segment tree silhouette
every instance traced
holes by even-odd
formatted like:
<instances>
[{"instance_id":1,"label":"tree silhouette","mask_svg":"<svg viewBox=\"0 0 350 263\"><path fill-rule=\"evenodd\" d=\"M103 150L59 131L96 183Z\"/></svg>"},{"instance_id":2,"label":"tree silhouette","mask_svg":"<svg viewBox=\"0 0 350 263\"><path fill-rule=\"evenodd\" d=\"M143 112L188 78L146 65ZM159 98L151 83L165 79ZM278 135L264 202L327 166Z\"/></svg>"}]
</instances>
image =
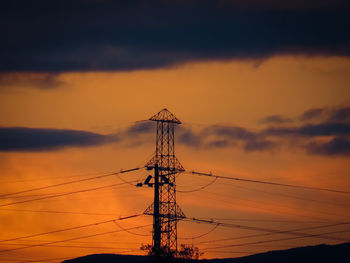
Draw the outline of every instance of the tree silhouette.
<instances>
[{"instance_id":1,"label":"tree silhouette","mask_svg":"<svg viewBox=\"0 0 350 263\"><path fill-rule=\"evenodd\" d=\"M196 247L193 245L185 244L181 244L180 246L180 250L176 252L170 250L166 247L162 247L160 253L160 257L165 258L177 258L187 260L197 260L205 253L200 251L198 247ZM142 244L140 248L142 251L146 252L146 254L150 256L154 256L154 250L152 245L148 244Z\"/></svg>"}]
</instances>

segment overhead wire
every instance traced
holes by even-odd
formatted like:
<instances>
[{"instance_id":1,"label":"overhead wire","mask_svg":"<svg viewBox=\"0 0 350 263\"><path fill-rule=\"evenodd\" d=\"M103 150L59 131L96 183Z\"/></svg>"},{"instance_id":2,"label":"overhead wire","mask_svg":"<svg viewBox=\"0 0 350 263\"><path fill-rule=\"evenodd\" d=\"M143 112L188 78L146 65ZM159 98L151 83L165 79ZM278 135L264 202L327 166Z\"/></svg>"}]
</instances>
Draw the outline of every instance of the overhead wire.
<instances>
[{"instance_id":1,"label":"overhead wire","mask_svg":"<svg viewBox=\"0 0 350 263\"><path fill-rule=\"evenodd\" d=\"M10 205L15 204L28 202L45 199L82 192L91 191L104 188L109 187L125 184L138 181L126 181L121 178L118 174L141 169L139 168L122 171L115 173L107 174L91 178L87 178L64 183L37 188L22 191L18 192L0 195L0 197L9 196L15 195L28 192L40 190L79 182L97 179L113 175L117 175L124 183L87 189L78 191L55 195L49 196L42 198L27 200L1 205L0 206L1 207ZM192 174L211 176L215 179L208 184L197 189L186 191L177 190L184 193L198 191L203 189L207 187L216 182L217 179L228 179L247 182L256 183L268 184L273 185L307 189L312 190L316 190L333 192L342 193L350 193L350 192L340 190L324 188L310 187L306 186L285 184L265 181L253 180L241 178L221 176L210 174L198 173L193 171ZM262 231L266 231L267 229L223 223L217 223L209 232L193 238L181 238L184 239L190 239L199 238L204 236L214 231L217 227L222 226L226 226L231 225L232 227L236 227L251 230ZM15 250L22 249L35 246L43 246L46 244L39 244L10 250L4 250L0 252L3 252ZM113 220L109 220L109 222L113 222L124 231L128 232L130 228L125 229L121 227ZM54 242L68 242L65 240L53 241ZM312 234L312 236L319 236L323 234ZM296 238L302 238L306 235L309 237L310 235L306 234L303 236ZM339 224L350 224L347 222L343 223L336 223ZM296 235L304 235L301 232ZM269 234L276 234L276 232L272 232ZM82 238L86 238L91 236L81 237ZM268 231L277 231L269 229ZM286 233L287 231L279 231ZM289 230L287 234L291 234L290 232ZM6 241L0 241L1 243Z\"/></svg>"},{"instance_id":2,"label":"overhead wire","mask_svg":"<svg viewBox=\"0 0 350 263\"><path fill-rule=\"evenodd\" d=\"M219 224L215 224L217 225L213 225L215 226L207 232L203 234L192 237L180 237L177 239L187 240L192 239L190 240L197 239L201 238L205 236L206 236L216 230L219 226Z\"/></svg>"},{"instance_id":3,"label":"overhead wire","mask_svg":"<svg viewBox=\"0 0 350 263\"><path fill-rule=\"evenodd\" d=\"M235 201L246 201L252 203L258 204L259 206L249 204L245 204L245 206L260 210L266 212L280 212L280 210L273 209L266 207L260 205L261 203L249 199L235 198ZM221 199L214 198L212 197L208 197L207 194L216 195L226 197L233 198L232 196L223 194L224 193L216 193L212 192L205 190L207 191L202 192L202 194L206 193L206 198L212 200L223 202L235 205L236 203L229 201ZM331 220L327 220L318 216L306 215L305 212L302 216L328 222ZM301 214L289 211L284 211L284 214L287 214L300 217L301 215ZM194 193L198 195L201 193Z\"/></svg>"},{"instance_id":4,"label":"overhead wire","mask_svg":"<svg viewBox=\"0 0 350 263\"><path fill-rule=\"evenodd\" d=\"M334 234L341 233L350 232L350 229L346 230L333 231L324 233L312 234L305 234L305 236L291 237L287 238L283 238L271 240L265 240L253 242L244 243L240 244L233 244L220 246L205 248L202 249L203 251L208 250L222 248L232 247L241 246L245 246L259 244L263 243L276 242L290 240L306 238L312 237L316 237L324 235Z\"/></svg>"},{"instance_id":5,"label":"overhead wire","mask_svg":"<svg viewBox=\"0 0 350 263\"><path fill-rule=\"evenodd\" d=\"M155 154L155 151L154 151L146 157L141 161L139 163L137 166L138 167L140 167L140 169L145 168L145 163L149 161ZM117 176L121 181L127 182L127 181L123 179L120 175L119 173ZM141 178L143 177L139 177L139 181L144 181ZM132 186L136 186L135 184L131 184ZM139 190L141 189L145 189L143 188L138 188ZM138 121L141 122L143 121Z\"/></svg>"},{"instance_id":6,"label":"overhead wire","mask_svg":"<svg viewBox=\"0 0 350 263\"><path fill-rule=\"evenodd\" d=\"M38 198L28 200L18 201L10 203L5 204L1 204L0 207L11 206L9 205L20 204L35 201L36 201L53 198L69 195L74 194L91 191L93 191L106 188L122 185L127 184L123 182L124 183L120 183L109 185L99 187L91 188L70 192L54 195ZM135 181L136 183L136 180Z\"/></svg>"},{"instance_id":7,"label":"overhead wire","mask_svg":"<svg viewBox=\"0 0 350 263\"><path fill-rule=\"evenodd\" d=\"M87 176L97 175L101 174L102 175L107 173L105 172L96 172L92 173L88 173L71 175L63 176L44 177L40 178L32 179L26 179L10 181L0 181L0 184L9 184L16 183L29 182L42 181L56 179L65 179L78 177Z\"/></svg>"},{"instance_id":8,"label":"overhead wire","mask_svg":"<svg viewBox=\"0 0 350 263\"><path fill-rule=\"evenodd\" d=\"M63 214L67 214L84 215L103 216L117 216L117 214L109 213L97 213L83 212L65 211L44 210L37 210L19 209L7 209L1 208L0 211L8 211L21 212L40 213L44 213Z\"/></svg>"},{"instance_id":9,"label":"overhead wire","mask_svg":"<svg viewBox=\"0 0 350 263\"><path fill-rule=\"evenodd\" d=\"M145 234L135 233L131 231L126 229L119 224L115 221L114 220L114 224L121 229L130 234L140 236L150 236L149 234Z\"/></svg>"},{"instance_id":10,"label":"overhead wire","mask_svg":"<svg viewBox=\"0 0 350 263\"><path fill-rule=\"evenodd\" d=\"M141 214L136 214L138 215L134 215L123 217L116 219L109 220L97 222L84 225L77 226L63 229L55 230L47 232L35 234L24 236L13 238L2 240L0 240L0 243L4 243L6 242L24 239L36 237L56 233L68 231L85 228L113 222L123 220L132 218L137 217L143 215Z\"/></svg>"},{"instance_id":11,"label":"overhead wire","mask_svg":"<svg viewBox=\"0 0 350 263\"><path fill-rule=\"evenodd\" d=\"M221 242L225 241L242 239L251 238L262 237L279 234L283 234L287 231L299 231L312 230L337 226L332 224L333 225L326 225L310 227L297 228L286 230L281 230L277 232L273 233L266 233L249 235L234 237L229 238L219 239L204 241L198 242L201 243L212 243ZM343 240L341 241L345 241L347 240Z\"/></svg>"},{"instance_id":12,"label":"overhead wire","mask_svg":"<svg viewBox=\"0 0 350 263\"><path fill-rule=\"evenodd\" d=\"M111 249L115 250L122 249L131 249L133 248L117 247L97 246L92 246L74 245L45 245L45 247L49 247L66 248L84 248L101 249ZM8 246L22 246L26 244L18 243L11 243L9 244L5 244Z\"/></svg>"},{"instance_id":13,"label":"overhead wire","mask_svg":"<svg viewBox=\"0 0 350 263\"><path fill-rule=\"evenodd\" d=\"M207 184L198 188L191 190L177 190L177 192L183 193L187 193L199 191L204 189L215 183L218 178L215 177L214 180L213 180Z\"/></svg>"},{"instance_id":14,"label":"overhead wire","mask_svg":"<svg viewBox=\"0 0 350 263\"><path fill-rule=\"evenodd\" d=\"M220 226L226 227L230 227L248 230L259 231L272 233L277 234L287 234L291 235L304 236L305 234L306 233L297 232L294 230L280 230L265 228L242 225L241 225L229 223L224 223L206 220L194 218L189 218L187 217L183 220L189 220L200 223L217 224ZM342 223L337 223L325 225L323 226L313 227L307 228L310 229L323 228L344 225L349 225L350 223L350 222L340 222ZM334 237L326 236L320 236L320 238L322 238L332 240L338 240L344 241L344 239ZM302 229L305 230L307 229Z\"/></svg>"},{"instance_id":15,"label":"overhead wire","mask_svg":"<svg viewBox=\"0 0 350 263\"><path fill-rule=\"evenodd\" d=\"M91 240L93 241L73 241L67 242L65 243L72 244L112 244L139 244L139 242L118 241L113 241L107 240L109 241ZM21 245L26 245L24 244L43 242L49 242L54 241L56 240L48 239L22 239L18 242L21 242ZM6 243L6 245L9 245L14 243ZM9 242L11 242L10 240ZM14 242L16 242L15 240Z\"/></svg>"},{"instance_id":16,"label":"overhead wire","mask_svg":"<svg viewBox=\"0 0 350 263\"><path fill-rule=\"evenodd\" d=\"M25 199L39 197L45 197L60 194L65 194L70 192L50 192L52 193L47 193L31 195L16 196L6 197L0 197L0 199L3 203L6 200L11 200L18 199L16 200ZM102 196L114 195L115 193L108 192L104 192L104 193L101 192L98 194L100 198ZM129 188L128 190L127 188L127 193L125 194L132 192L133 190ZM120 190L118 193L121 193L123 189L121 187ZM136 180L133 182L137 182ZM125 185L127 184L129 183L125 183ZM105 189L108 190L110 189ZM125 188L124 190L126 190Z\"/></svg>"},{"instance_id":17,"label":"overhead wire","mask_svg":"<svg viewBox=\"0 0 350 263\"><path fill-rule=\"evenodd\" d=\"M77 199L87 198L91 198L91 195L98 195L98 197L104 197L111 196L115 197L116 193L117 194L125 196L135 196L135 192L137 194L139 189L136 188L136 183L141 181L139 180L131 180L127 182L122 182L126 184L124 184L114 188L118 188L118 192L115 192L113 188L113 187L107 188L102 190L97 193L96 192L92 193L90 193L89 197L88 195L84 196L81 196ZM3 199L10 200L19 199L17 200L33 197L43 197L50 196L58 194L65 194L70 192L58 192L54 191L56 192L50 192L41 194L33 195L19 196L15 196ZM129 185L131 185L135 188L130 188ZM133 185L132 182L136 182ZM1 200L1 197L0 200L4 202L4 200ZM74 199L69 199L72 200Z\"/></svg>"},{"instance_id":18,"label":"overhead wire","mask_svg":"<svg viewBox=\"0 0 350 263\"><path fill-rule=\"evenodd\" d=\"M201 217L201 219L214 220L234 221L238 221L257 222L265 222L284 223L300 223L304 224L305 223L331 223L328 221L315 221L297 220L287 220L269 219L260 219L242 218L223 218L209 217L205 218ZM332 222L335 223L340 223L338 222Z\"/></svg>"},{"instance_id":19,"label":"overhead wire","mask_svg":"<svg viewBox=\"0 0 350 263\"><path fill-rule=\"evenodd\" d=\"M121 229L118 230L116 230L104 232L88 235L71 238L62 240L60 240L49 242L39 244L31 245L26 246L17 248L10 249L0 250L0 253L15 251L29 248L45 246L45 245L49 245L53 244L66 242L76 240L88 238L104 235L120 232L125 231ZM152 225L153 224L148 224L146 225L138 226L129 228L126 230L130 230L137 229L147 227Z\"/></svg>"},{"instance_id":20,"label":"overhead wire","mask_svg":"<svg viewBox=\"0 0 350 263\"><path fill-rule=\"evenodd\" d=\"M130 181L128 181L124 179L119 175L121 174L116 174L117 177L123 182L132 186L135 186L136 188L136 184L135 184ZM141 180L135 180L137 182Z\"/></svg>"},{"instance_id":21,"label":"overhead wire","mask_svg":"<svg viewBox=\"0 0 350 263\"><path fill-rule=\"evenodd\" d=\"M259 192L266 194L273 195L282 196L288 198L296 199L298 200L314 202L324 204L332 205L336 206L340 206L349 208L350 206L345 204L341 204L332 202L325 201L323 200L319 200L308 198L296 196L283 193L279 193L266 191L263 190L246 187L241 186L237 185L233 185L233 187L234 187L246 190L248 191Z\"/></svg>"},{"instance_id":22,"label":"overhead wire","mask_svg":"<svg viewBox=\"0 0 350 263\"><path fill-rule=\"evenodd\" d=\"M29 189L21 191L4 194L1 194L0 197L5 197L20 194L35 191L42 190L65 185L72 184L80 182L88 181L92 180L99 179L115 175L123 173L125 173L141 169L142 168L139 167L135 168L126 170L122 170L118 172L111 173L97 176L94 177L81 179L67 182L60 183L52 185L41 187Z\"/></svg>"},{"instance_id":23,"label":"overhead wire","mask_svg":"<svg viewBox=\"0 0 350 263\"><path fill-rule=\"evenodd\" d=\"M260 180L248 179L236 177L221 176L210 173L205 173L193 171L189 172L188 173L201 176L205 176L216 177L220 179L234 180L239 181L247 182L251 183L266 184L270 185L287 187L305 189L310 190L325 191L329 192L346 194L350 194L350 191L340 190L337 189L323 188L309 186L280 183L267 181Z\"/></svg>"},{"instance_id":24,"label":"overhead wire","mask_svg":"<svg viewBox=\"0 0 350 263\"><path fill-rule=\"evenodd\" d=\"M48 193L39 194L27 195L23 195L7 197L0 197L0 199L3 203L6 200L10 200L19 199L17 200L28 198L43 197L50 196L58 194L64 194L69 192L50 192ZM112 193L105 192L104 194L100 193L99 196L111 194ZM128 193L129 192L132 190L128 189Z\"/></svg>"},{"instance_id":25,"label":"overhead wire","mask_svg":"<svg viewBox=\"0 0 350 263\"><path fill-rule=\"evenodd\" d=\"M319 214L323 216L323 215L332 216L332 217L336 216L340 218L343 218L347 216L346 211L341 210L341 213L337 212L333 212L325 210L313 209L313 207L308 207L308 211L309 211L314 214ZM236 201L239 200L244 200L252 203L261 204L262 200L261 199L257 199L257 201L252 200L245 197L246 198L241 198L233 197L233 196L221 193L211 192L207 190L203 192L207 193L205 194L210 193L209 194L227 197ZM265 207L261 207L261 206L257 208L261 210L271 211L275 211L277 210ZM295 213L295 211L291 212L292 211L286 211L283 213L289 214L300 215L300 213ZM307 217L321 219L319 216L317 216L303 215ZM277 206L282 206L278 204L273 202L270 204L272 204L276 207ZM289 208L289 206L284 206L284 208ZM255 206L249 205L253 208Z\"/></svg>"},{"instance_id":26,"label":"overhead wire","mask_svg":"<svg viewBox=\"0 0 350 263\"><path fill-rule=\"evenodd\" d=\"M8 197L0 197L0 201L4 202L7 200L12 200L19 199L17 200L28 198L40 197L44 197L59 194L63 194L68 192L57 191L54 192L49 192L38 194L34 194L20 195L16 196L16 195ZM129 185L128 184L133 186L134 188L135 189L127 188L118 188L121 189L117 192L119 193L123 193L124 197L125 195L134 194L131 192L135 192L139 190L140 189L136 189L136 183L131 183L134 182L139 182L140 180L125 181L121 180L121 181L125 183L125 186ZM110 191L114 189L105 189L105 192L101 192L98 194L100 198L102 196L115 195L115 192Z\"/></svg>"}]
</instances>

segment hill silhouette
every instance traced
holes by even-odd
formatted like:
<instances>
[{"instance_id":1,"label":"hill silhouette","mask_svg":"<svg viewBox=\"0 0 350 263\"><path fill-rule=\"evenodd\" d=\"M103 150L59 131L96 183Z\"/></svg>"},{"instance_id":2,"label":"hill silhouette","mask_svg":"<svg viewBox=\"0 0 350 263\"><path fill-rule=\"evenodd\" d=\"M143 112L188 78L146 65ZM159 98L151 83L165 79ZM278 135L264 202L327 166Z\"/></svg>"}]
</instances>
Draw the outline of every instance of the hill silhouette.
<instances>
[{"instance_id":1,"label":"hill silhouette","mask_svg":"<svg viewBox=\"0 0 350 263\"><path fill-rule=\"evenodd\" d=\"M150 258L146 256L129 255L109 254L92 254L94 255L89 255L69 260L66 260L62 262L65 263L136 263L147 262L151 262Z\"/></svg>"},{"instance_id":2,"label":"hill silhouette","mask_svg":"<svg viewBox=\"0 0 350 263\"><path fill-rule=\"evenodd\" d=\"M219 259L212 259L205 262L212 263L226 263L230 262L235 263L282 263L315 263L326 262L331 263L350 262L350 242L336 245L327 245L323 244L314 246L299 247L285 250L269 251L270 252L261 253L239 258Z\"/></svg>"},{"instance_id":3,"label":"hill silhouette","mask_svg":"<svg viewBox=\"0 0 350 263\"><path fill-rule=\"evenodd\" d=\"M207 260L200 260L197 262L215 263L293 263L335 263L346 263L350 262L350 242L334 245L328 245L324 244L313 246L300 247L284 250L279 250L266 252L243 257L237 258L209 259ZM152 262L151 258L147 256L126 255L108 254L95 254L63 261L62 263L141 263ZM186 262L188 261L176 260L178 262ZM196 262L196 260L192 260L191 262Z\"/></svg>"}]
</instances>

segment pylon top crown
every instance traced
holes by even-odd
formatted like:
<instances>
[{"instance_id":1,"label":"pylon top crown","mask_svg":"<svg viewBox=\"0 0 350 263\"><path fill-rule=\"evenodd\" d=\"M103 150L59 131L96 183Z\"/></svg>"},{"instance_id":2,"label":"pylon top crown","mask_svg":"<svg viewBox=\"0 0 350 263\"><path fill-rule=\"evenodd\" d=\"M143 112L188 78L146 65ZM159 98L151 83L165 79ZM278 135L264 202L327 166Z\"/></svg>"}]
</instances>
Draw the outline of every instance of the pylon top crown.
<instances>
[{"instance_id":1,"label":"pylon top crown","mask_svg":"<svg viewBox=\"0 0 350 263\"><path fill-rule=\"evenodd\" d=\"M156 121L169 122L174 123L181 124L181 121L177 118L169 111L165 108L150 118L149 120Z\"/></svg>"}]
</instances>

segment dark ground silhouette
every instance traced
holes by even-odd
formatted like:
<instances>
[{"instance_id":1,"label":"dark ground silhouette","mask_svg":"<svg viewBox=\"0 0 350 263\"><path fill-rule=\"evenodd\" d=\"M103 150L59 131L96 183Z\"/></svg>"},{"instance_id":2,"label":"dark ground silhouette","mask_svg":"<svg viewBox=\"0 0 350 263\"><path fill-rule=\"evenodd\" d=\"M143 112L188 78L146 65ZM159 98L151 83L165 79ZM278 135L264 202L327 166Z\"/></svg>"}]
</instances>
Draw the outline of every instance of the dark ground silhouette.
<instances>
[{"instance_id":1,"label":"dark ground silhouette","mask_svg":"<svg viewBox=\"0 0 350 263\"><path fill-rule=\"evenodd\" d=\"M318 263L322 262L337 263L350 263L350 242L336 245L327 245L323 244L315 246L300 247L284 250L272 251L239 258L212 259L208 260L200 260L199 262L210 263L266 263L307 263ZM64 261L62 263L135 263L152 262L151 258L146 256L123 255L109 254L95 254ZM199 261L188 261L176 260L176 262L197 262Z\"/></svg>"}]
</instances>

